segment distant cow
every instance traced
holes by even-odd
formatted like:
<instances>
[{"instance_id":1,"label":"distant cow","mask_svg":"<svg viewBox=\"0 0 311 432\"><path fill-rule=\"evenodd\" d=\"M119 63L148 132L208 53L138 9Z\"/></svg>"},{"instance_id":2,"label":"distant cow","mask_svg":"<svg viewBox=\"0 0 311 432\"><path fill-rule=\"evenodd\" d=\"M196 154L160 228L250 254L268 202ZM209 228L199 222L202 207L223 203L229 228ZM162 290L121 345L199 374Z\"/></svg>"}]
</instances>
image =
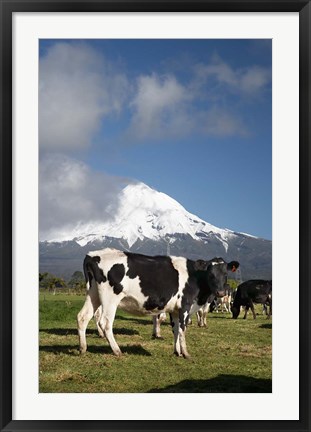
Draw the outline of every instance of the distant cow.
<instances>
[{"instance_id":1,"label":"distant cow","mask_svg":"<svg viewBox=\"0 0 311 432\"><path fill-rule=\"evenodd\" d=\"M225 291L225 295L223 297L215 298L213 303L210 306L209 312L215 311L218 312L220 308L220 310L223 314L224 311L230 313L231 311L232 294L233 292L232 287L231 289L229 285L228 286Z\"/></svg>"},{"instance_id":2,"label":"distant cow","mask_svg":"<svg viewBox=\"0 0 311 432\"><path fill-rule=\"evenodd\" d=\"M236 319L239 315L241 306L245 306L245 312L244 319L246 319L248 310L250 307L251 309L255 320L256 316L254 308L254 303L265 304L269 304L269 308L268 319L272 314L272 280L261 280L251 280L244 282L238 286L235 296L232 308L232 318Z\"/></svg>"},{"instance_id":3,"label":"distant cow","mask_svg":"<svg viewBox=\"0 0 311 432\"><path fill-rule=\"evenodd\" d=\"M77 317L79 340L81 353L85 352L87 348L85 333L89 321L101 304L99 324L115 355L121 355L121 351L113 336L113 323L117 307L136 314L158 315L163 312L169 312L174 335L174 353L179 356L189 357L186 345L185 332L190 314L194 313L207 302L210 295L222 295L226 284L228 271L238 267L239 263L235 261L227 263L222 258L216 258L207 261L203 260L193 261L182 257L166 256L158 256L154 257L111 249L106 249L89 253L84 259L84 271L87 283L87 294L85 302Z\"/></svg>"},{"instance_id":4,"label":"distant cow","mask_svg":"<svg viewBox=\"0 0 311 432\"><path fill-rule=\"evenodd\" d=\"M211 295L207 302L197 313L198 326L202 327L207 326L207 314L211 309L211 311L216 310L216 312L220 303L222 309L224 306L226 310L230 312L230 305L232 293L232 290L228 284L226 284L225 289L220 295L215 296ZM238 268L233 266L231 270L233 272Z\"/></svg>"}]
</instances>

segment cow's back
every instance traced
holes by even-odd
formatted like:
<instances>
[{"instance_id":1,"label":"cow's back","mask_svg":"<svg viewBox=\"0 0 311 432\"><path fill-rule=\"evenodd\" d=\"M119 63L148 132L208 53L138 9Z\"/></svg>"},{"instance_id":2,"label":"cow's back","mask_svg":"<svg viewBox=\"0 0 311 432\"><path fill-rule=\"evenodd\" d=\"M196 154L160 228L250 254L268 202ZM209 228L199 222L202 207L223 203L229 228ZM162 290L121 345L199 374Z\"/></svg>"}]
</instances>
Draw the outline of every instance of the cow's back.
<instances>
[{"instance_id":1,"label":"cow's back","mask_svg":"<svg viewBox=\"0 0 311 432\"><path fill-rule=\"evenodd\" d=\"M272 290L272 281L258 279L256 280L251 280L244 282L238 286L234 301L235 303L239 302L241 305L245 305L250 298L254 303L264 303Z\"/></svg>"},{"instance_id":2,"label":"cow's back","mask_svg":"<svg viewBox=\"0 0 311 432\"><path fill-rule=\"evenodd\" d=\"M89 253L95 263L99 268L96 274L102 271L103 275L102 281L108 281L110 286L117 295L121 294L122 301L119 306L131 313L145 313L164 310L172 299L184 288L187 279L186 274L187 266L185 258L178 258L166 256L149 256L128 252L124 252L114 249L104 249L102 250Z\"/></svg>"}]
</instances>

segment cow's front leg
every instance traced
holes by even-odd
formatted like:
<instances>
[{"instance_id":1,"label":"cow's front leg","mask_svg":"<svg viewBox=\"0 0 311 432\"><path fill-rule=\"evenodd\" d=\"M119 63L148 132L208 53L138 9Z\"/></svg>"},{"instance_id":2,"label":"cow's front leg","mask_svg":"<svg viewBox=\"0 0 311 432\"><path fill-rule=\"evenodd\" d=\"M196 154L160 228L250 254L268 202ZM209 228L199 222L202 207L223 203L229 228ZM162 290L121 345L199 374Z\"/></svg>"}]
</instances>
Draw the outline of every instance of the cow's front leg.
<instances>
[{"instance_id":1,"label":"cow's front leg","mask_svg":"<svg viewBox=\"0 0 311 432\"><path fill-rule=\"evenodd\" d=\"M177 315L170 313L170 322L174 336L174 354L181 357L180 337L179 332L179 320L178 315Z\"/></svg>"},{"instance_id":2,"label":"cow's front leg","mask_svg":"<svg viewBox=\"0 0 311 432\"><path fill-rule=\"evenodd\" d=\"M203 327L204 326L203 321L203 312L202 308L198 310L196 314L197 316L198 325L199 327Z\"/></svg>"},{"instance_id":3,"label":"cow's front leg","mask_svg":"<svg viewBox=\"0 0 311 432\"><path fill-rule=\"evenodd\" d=\"M201 307L197 313L198 325L200 327L206 327L207 325L207 314L209 310L210 304L211 303L207 303L202 307Z\"/></svg>"},{"instance_id":4,"label":"cow's front leg","mask_svg":"<svg viewBox=\"0 0 311 432\"><path fill-rule=\"evenodd\" d=\"M161 313L161 314L153 316L153 330L152 337L158 339L163 339L161 335L161 330L160 326L163 321L165 321L166 317L166 315L165 313Z\"/></svg>"},{"instance_id":5,"label":"cow's front leg","mask_svg":"<svg viewBox=\"0 0 311 432\"><path fill-rule=\"evenodd\" d=\"M190 358L190 356L187 350L185 334L186 332L186 327L189 317L189 311L180 309L179 312L179 337L181 352L184 358Z\"/></svg>"}]
</instances>

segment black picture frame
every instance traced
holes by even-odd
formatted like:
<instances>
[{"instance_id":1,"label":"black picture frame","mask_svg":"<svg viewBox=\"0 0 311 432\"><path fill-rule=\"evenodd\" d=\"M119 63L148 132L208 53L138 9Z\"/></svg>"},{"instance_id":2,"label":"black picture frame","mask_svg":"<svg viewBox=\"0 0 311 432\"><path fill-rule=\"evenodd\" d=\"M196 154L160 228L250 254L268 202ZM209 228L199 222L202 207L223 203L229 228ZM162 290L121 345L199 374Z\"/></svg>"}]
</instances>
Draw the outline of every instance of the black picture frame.
<instances>
[{"instance_id":1,"label":"black picture frame","mask_svg":"<svg viewBox=\"0 0 311 432\"><path fill-rule=\"evenodd\" d=\"M310 144L311 58L310 54L311 38L311 8L310 1L298 0L247 0L241 1L229 0L155 1L115 1L43 0L38 1L24 0L17 1L0 0L1 56L1 118L0 128L1 134L0 159L1 163L0 176L1 206L0 243L1 265L0 269L1 285L0 292L1 322L0 366L1 416L1 431L91 431L96 430L111 431L148 430L157 431L174 430L183 431L200 430L219 431L223 430L246 431L310 431L310 267L310 180L311 176L310 155ZM300 361L299 396L299 420L295 421L277 420L273 421L249 420L225 421L227 420L195 421L162 420L108 421L77 420L67 421L32 421L12 420L12 238L12 157L12 13L20 12L106 12L120 12L299 12L299 106L300 110L299 121L299 197L300 201L299 234L299 279L300 283L299 292L299 355ZM290 307L298 303L296 295L288 300ZM288 263L284 263L287 271L290 267L291 251L288 251ZM189 406L189 410L195 411L195 406ZM298 275L289 275L297 279Z\"/></svg>"}]
</instances>

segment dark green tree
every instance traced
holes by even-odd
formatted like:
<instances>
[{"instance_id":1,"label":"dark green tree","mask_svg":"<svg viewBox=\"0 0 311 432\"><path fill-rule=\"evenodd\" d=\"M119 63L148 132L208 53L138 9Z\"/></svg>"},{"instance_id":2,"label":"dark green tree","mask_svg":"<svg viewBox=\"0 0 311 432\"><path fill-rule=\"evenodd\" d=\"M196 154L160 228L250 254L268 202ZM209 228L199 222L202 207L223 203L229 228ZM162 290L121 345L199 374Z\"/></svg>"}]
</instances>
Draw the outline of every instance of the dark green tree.
<instances>
[{"instance_id":1,"label":"dark green tree","mask_svg":"<svg viewBox=\"0 0 311 432\"><path fill-rule=\"evenodd\" d=\"M70 281L68 283L69 288L75 291L76 292L85 292L85 279L83 273L80 271L75 271L71 277Z\"/></svg>"},{"instance_id":2,"label":"dark green tree","mask_svg":"<svg viewBox=\"0 0 311 432\"><path fill-rule=\"evenodd\" d=\"M57 289L62 289L66 287L66 283L65 283L64 279L61 278L47 272L43 273L39 273L39 288L42 289L50 291L48 292L53 292L53 294L55 294Z\"/></svg>"}]
</instances>

